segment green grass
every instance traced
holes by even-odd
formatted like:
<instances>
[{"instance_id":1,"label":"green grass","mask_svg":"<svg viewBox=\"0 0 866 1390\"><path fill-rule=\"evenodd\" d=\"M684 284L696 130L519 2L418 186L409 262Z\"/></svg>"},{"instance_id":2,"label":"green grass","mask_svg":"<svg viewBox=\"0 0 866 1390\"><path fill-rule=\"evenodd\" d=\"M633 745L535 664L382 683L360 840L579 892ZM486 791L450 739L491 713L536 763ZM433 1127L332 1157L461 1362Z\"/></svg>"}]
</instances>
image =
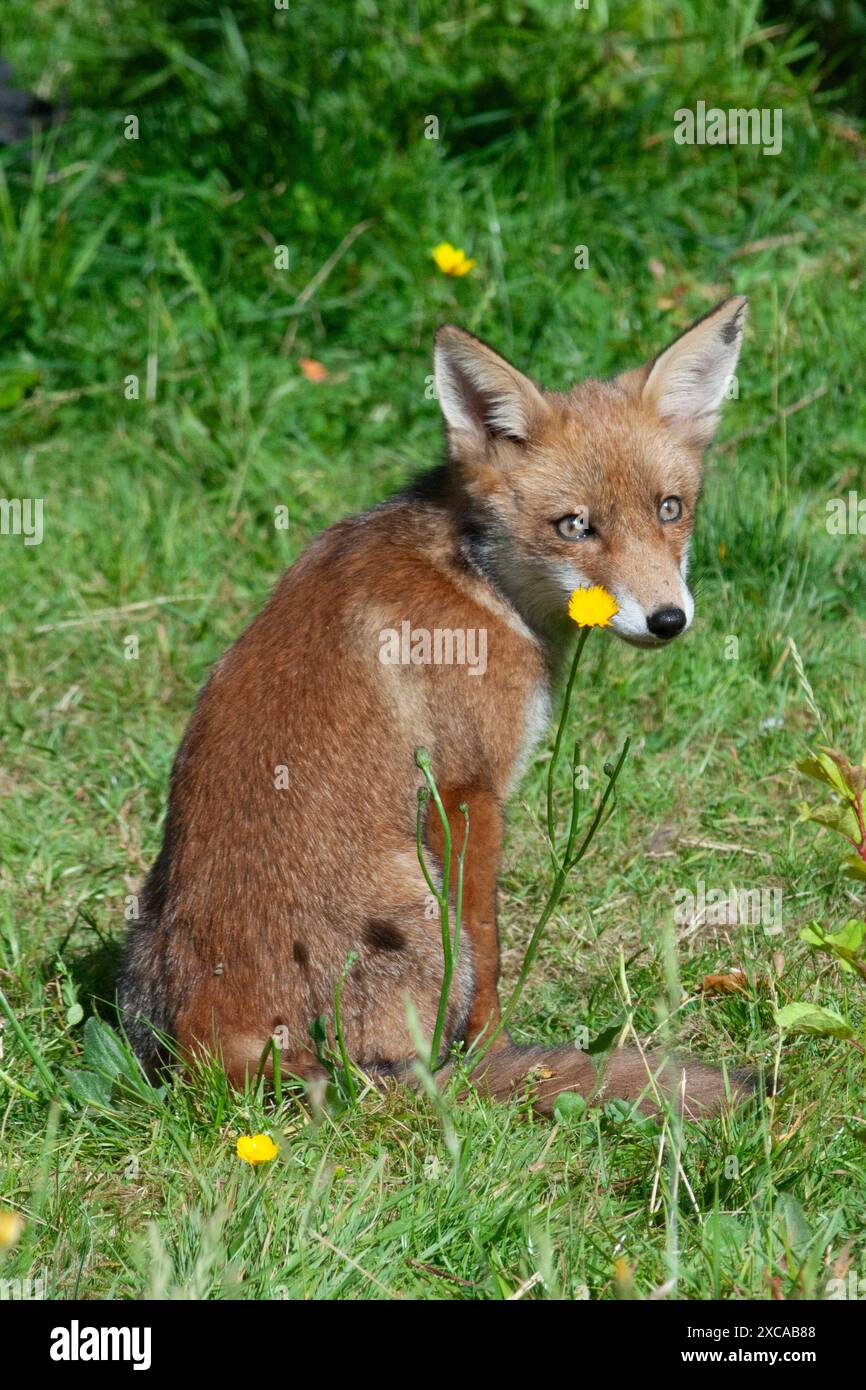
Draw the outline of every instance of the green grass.
<instances>
[{"instance_id":1,"label":"green grass","mask_svg":"<svg viewBox=\"0 0 866 1390\"><path fill-rule=\"evenodd\" d=\"M695 1054L774 1069L781 1045L772 1007L801 996L837 1006L863 1033L863 988L798 942L801 924L851 915L829 837L794 823L802 788L792 763L820 734L785 647L794 637L834 741L858 757L866 745L864 539L826 534L825 502L864 484L862 362L863 124L804 31L765 32L758 3L719 8L700 0L575 9L564 0L321 6L299 1L272 15L261 5L8 1L4 50L21 84L70 103L64 126L3 154L0 190L0 496L44 498L44 543L3 536L0 983L19 1024L0 1033L0 1202L25 1216L25 1232L1 1277L46 1274L54 1297L481 1298L612 1296L615 1259L625 1258L640 1296L673 1278L672 1297L820 1296L845 1243L863 1273L863 1056L840 1043L790 1037L780 1051L785 1088L772 1103L684 1130L678 1181L658 1133L605 1115L551 1130L514 1106L464 1102L443 1116L420 1095L364 1093L356 1107L317 1121L295 1100L238 1099L215 1073L176 1083L161 1099L120 1089L110 1107L51 1106L48 1094L82 1063L83 1031L71 1004L110 1019L124 908L157 851L171 758L205 673L261 603L277 575L327 523L378 500L442 449L436 404L425 394L435 325L452 319L481 334L551 387L638 362L732 289L753 302L738 382L708 474L694 547L697 624L672 651L647 656L601 638L589 643L573 724L595 772L629 733L634 740L617 807L551 925L514 1028L521 1041L599 1032L628 1007L641 1037L660 1025L676 890L696 886L783 889L783 935L746 927L679 932L676 1034ZM506 983L513 980L547 885L541 823L546 749L509 807L501 909ZM783 109L784 150L674 146L673 111L696 102ZM281 1157L264 1170L239 1169L233 1137L262 1128L280 1139ZM428 255L445 238L479 261L471 276L446 281ZM702 976L735 965L750 975L746 996L703 995ZM368 221L325 279L306 290L352 228ZM325 363L325 383L303 378L301 356ZM145 400L149 354L158 364L155 400ZM590 269L572 268L577 244L590 246ZM289 246L289 270L275 270L273 245ZM423 139L427 115L440 117L440 141ZM139 140L123 138L127 115L139 116ZM124 659L127 636L138 635L139 659Z\"/></svg>"}]
</instances>

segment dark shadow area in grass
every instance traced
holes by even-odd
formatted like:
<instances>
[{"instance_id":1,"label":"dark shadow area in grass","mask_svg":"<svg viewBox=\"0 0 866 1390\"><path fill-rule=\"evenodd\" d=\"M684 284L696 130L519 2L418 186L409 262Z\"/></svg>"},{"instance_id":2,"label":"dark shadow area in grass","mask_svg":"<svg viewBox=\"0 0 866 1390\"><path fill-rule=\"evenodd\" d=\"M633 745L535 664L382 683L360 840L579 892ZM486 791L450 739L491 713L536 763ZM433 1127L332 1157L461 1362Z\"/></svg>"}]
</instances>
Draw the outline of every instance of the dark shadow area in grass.
<instances>
[{"instance_id":1,"label":"dark shadow area in grass","mask_svg":"<svg viewBox=\"0 0 866 1390\"><path fill-rule=\"evenodd\" d=\"M63 960L87 1010L87 1005L92 1005L113 1027L116 1022L116 988L122 953L122 940L101 942L98 946L89 949L68 947L63 954ZM46 976L51 976L56 958L44 960L43 967Z\"/></svg>"}]
</instances>

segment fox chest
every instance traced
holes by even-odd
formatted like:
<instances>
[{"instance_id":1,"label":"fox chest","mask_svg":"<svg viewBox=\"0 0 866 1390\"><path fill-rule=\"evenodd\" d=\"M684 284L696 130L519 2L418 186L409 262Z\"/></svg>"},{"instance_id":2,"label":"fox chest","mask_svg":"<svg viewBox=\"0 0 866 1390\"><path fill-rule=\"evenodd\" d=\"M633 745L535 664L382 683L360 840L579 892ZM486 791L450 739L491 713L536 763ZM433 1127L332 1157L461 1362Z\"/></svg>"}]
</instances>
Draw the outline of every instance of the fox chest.
<instances>
[{"instance_id":1,"label":"fox chest","mask_svg":"<svg viewBox=\"0 0 866 1390\"><path fill-rule=\"evenodd\" d=\"M506 794L513 790L523 777L539 744L547 732L551 715L551 692L549 682L540 678L529 689L522 703L518 718L512 765L507 779Z\"/></svg>"}]
</instances>

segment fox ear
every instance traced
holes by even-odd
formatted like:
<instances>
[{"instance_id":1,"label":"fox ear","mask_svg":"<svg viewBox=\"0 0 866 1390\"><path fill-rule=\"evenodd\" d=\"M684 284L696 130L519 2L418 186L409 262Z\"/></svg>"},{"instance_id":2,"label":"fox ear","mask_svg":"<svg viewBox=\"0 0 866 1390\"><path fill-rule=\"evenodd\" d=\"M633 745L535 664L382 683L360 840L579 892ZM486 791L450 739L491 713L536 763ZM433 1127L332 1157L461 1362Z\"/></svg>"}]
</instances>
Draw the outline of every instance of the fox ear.
<instances>
[{"instance_id":1,"label":"fox ear","mask_svg":"<svg viewBox=\"0 0 866 1390\"><path fill-rule=\"evenodd\" d=\"M718 422L719 411L736 368L741 345L747 302L745 296L738 296L723 302L687 330L651 363L641 394L641 400L651 406L662 420L676 429L689 444L702 448L711 442Z\"/></svg>"},{"instance_id":2,"label":"fox ear","mask_svg":"<svg viewBox=\"0 0 866 1390\"><path fill-rule=\"evenodd\" d=\"M524 443L530 436L534 426L547 409L542 393L533 382L473 335L452 325L445 325L437 332L434 354L435 384L440 405L450 436L464 436L479 444L502 436Z\"/></svg>"}]
</instances>

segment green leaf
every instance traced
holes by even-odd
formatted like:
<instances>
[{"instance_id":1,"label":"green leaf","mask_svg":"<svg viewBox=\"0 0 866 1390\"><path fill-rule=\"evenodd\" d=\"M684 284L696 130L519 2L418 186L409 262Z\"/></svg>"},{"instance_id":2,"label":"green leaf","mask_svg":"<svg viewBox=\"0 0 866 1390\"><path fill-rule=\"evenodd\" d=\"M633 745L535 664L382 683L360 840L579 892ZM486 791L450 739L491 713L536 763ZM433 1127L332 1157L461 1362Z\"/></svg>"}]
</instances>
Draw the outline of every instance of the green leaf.
<instances>
[{"instance_id":1,"label":"green leaf","mask_svg":"<svg viewBox=\"0 0 866 1390\"><path fill-rule=\"evenodd\" d=\"M849 973L855 973L853 964L848 963L860 959L866 931L866 921L858 919L849 919L837 932L830 934L817 922L810 923L800 933L800 939L814 948L823 950L836 956L842 969Z\"/></svg>"},{"instance_id":2,"label":"green leaf","mask_svg":"<svg viewBox=\"0 0 866 1390\"><path fill-rule=\"evenodd\" d=\"M332 1070L326 1054L327 1043L326 1020L326 1015L319 1015L308 1024L308 1032L313 1042L317 1058L322 1065Z\"/></svg>"},{"instance_id":3,"label":"green leaf","mask_svg":"<svg viewBox=\"0 0 866 1390\"><path fill-rule=\"evenodd\" d=\"M655 1118L642 1113L633 1101L628 1101L622 1098L615 1098L604 1104L603 1113L606 1121L616 1127L628 1125L643 1133L655 1133L658 1129L658 1123Z\"/></svg>"},{"instance_id":4,"label":"green leaf","mask_svg":"<svg viewBox=\"0 0 866 1390\"><path fill-rule=\"evenodd\" d=\"M322 1098L322 1109L332 1118L336 1118L349 1108L344 1080L339 1072L335 1081L326 1081Z\"/></svg>"},{"instance_id":5,"label":"green leaf","mask_svg":"<svg viewBox=\"0 0 866 1390\"><path fill-rule=\"evenodd\" d=\"M857 855L850 855L843 861L842 876L851 880L862 881L866 881L866 863Z\"/></svg>"},{"instance_id":6,"label":"green leaf","mask_svg":"<svg viewBox=\"0 0 866 1390\"><path fill-rule=\"evenodd\" d=\"M709 1245L713 1247L727 1247L732 1251L740 1251L747 1245L749 1238L749 1231L747 1226L728 1213L718 1210L712 1210L707 1215L705 1229Z\"/></svg>"},{"instance_id":7,"label":"green leaf","mask_svg":"<svg viewBox=\"0 0 866 1390\"><path fill-rule=\"evenodd\" d=\"M81 1022L84 1016L84 1010L80 1003L75 1002L66 1010L66 1022L67 1026L71 1027L75 1026Z\"/></svg>"},{"instance_id":8,"label":"green leaf","mask_svg":"<svg viewBox=\"0 0 866 1390\"><path fill-rule=\"evenodd\" d=\"M128 1071L128 1059L117 1037L111 1028L96 1016L91 1016L87 1021L84 1028L84 1059L87 1065L110 1079Z\"/></svg>"},{"instance_id":9,"label":"green leaf","mask_svg":"<svg viewBox=\"0 0 866 1390\"><path fill-rule=\"evenodd\" d=\"M833 762L838 770L848 792L855 800L866 791L866 770L860 765L853 765L845 754L837 749L822 746L821 753L826 754Z\"/></svg>"},{"instance_id":10,"label":"green leaf","mask_svg":"<svg viewBox=\"0 0 866 1390\"><path fill-rule=\"evenodd\" d=\"M834 949L845 949L852 955L860 954L866 935L866 921L855 918L847 920L838 931L827 938L827 943L832 945Z\"/></svg>"},{"instance_id":11,"label":"green leaf","mask_svg":"<svg viewBox=\"0 0 866 1390\"><path fill-rule=\"evenodd\" d=\"M585 1119L588 1106L586 1099L580 1094L569 1092L563 1092L556 1099L553 1109L554 1120L558 1123L572 1123Z\"/></svg>"},{"instance_id":12,"label":"green leaf","mask_svg":"<svg viewBox=\"0 0 866 1390\"><path fill-rule=\"evenodd\" d=\"M853 1037L853 1030L835 1010L828 1009L802 1002L795 1002L775 1012L775 1020L778 1026L787 1032L803 1032L814 1035L835 1037L845 1040Z\"/></svg>"},{"instance_id":13,"label":"green leaf","mask_svg":"<svg viewBox=\"0 0 866 1390\"><path fill-rule=\"evenodd\" d=\"M810 820L850 839L859 840L860 833L857 819L853 807L847 802L843 804L828 804L812 808L804 802L801 806L801 820Z\"/></svg>"},{"instance_id":14,"label":"green leaf","mask_svg":"<svg viewBox=\"0 0 866 1390\"><path fill-rule=\"evenodd\" d=\"M774 1218L776 1226L781 1228L780 1232L785 1245L799 1251L807 1247L814 1235L814 1231L802 1206L791 1193L783 1192L777 1195L775 1205Z\"/></svg>"},{"instance_id":15,"label":"green leaf","mask_svg":"<svg viewBox=\"0 0 866 1390\"><path fill-rule=\"evenodd\" d=\"M40 381L41 372L22 368L15 368L0 374L0 410L10 410L33 387Z\"/></svg>"},{"instance_id":16,"label":"green leaf","mask_svg":"<svg viewBox=\"0 0 866 1390\"><path fill-rule=\"evenodd\" d=\"M803 928L799 934L801 940L814 947L819 947L823 946L826 936L825 930L821 924L816 921L812 921Z\"/></svg>"},{"instance_id":17,"label":"green leaf","mask_svg":"<svg viewBox=\"0 0 866 1390\"><path fill-rule=\"evenodd\" d=\"M796 766L801 773L816 781L830 786L833 790L847 799L851 797L851 791L834 761L826 753L820 753L796 762Z\"/></svg>"},{"instance_id":18,"label":"green leaf","mask_svg":"<svg viewBox=\"0 0 866 1390\"><path fill-rule=\"evenodd\" d=\"M94 1104L104 1108L111 1108L112 1082L96 1072L84 1069L67 1072L67 1083L70 1094L82 1104Z\"/></svg>"}]
</instances>

